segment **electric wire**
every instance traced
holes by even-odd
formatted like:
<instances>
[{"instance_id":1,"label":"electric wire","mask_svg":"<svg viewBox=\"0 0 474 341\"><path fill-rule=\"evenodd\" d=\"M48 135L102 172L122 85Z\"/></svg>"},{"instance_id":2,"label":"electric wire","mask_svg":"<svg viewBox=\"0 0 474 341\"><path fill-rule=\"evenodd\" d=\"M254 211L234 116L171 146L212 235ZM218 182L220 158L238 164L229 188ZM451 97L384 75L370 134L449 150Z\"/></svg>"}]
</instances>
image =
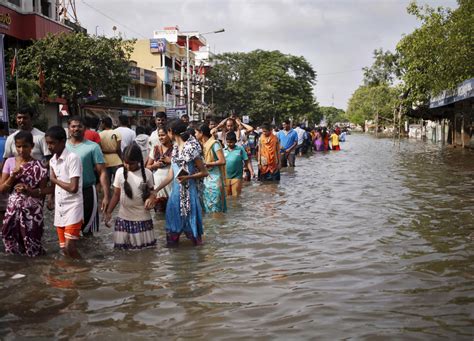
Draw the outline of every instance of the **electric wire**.
<instances>
[{"instance_id":1,"label":"electric wire","mask_svg":"<svg viewBox=\"0 0 474 341\"><path fill-rule=\"evenodd\" d=\"M143 38L147 38L144 35L138 32L124 24L111 17L95 7L89 4L83 0L81 0L82 3L93 10L112 21L113 22L121 26L122 26L132 32Z\"/></svg>"}]
</instances>

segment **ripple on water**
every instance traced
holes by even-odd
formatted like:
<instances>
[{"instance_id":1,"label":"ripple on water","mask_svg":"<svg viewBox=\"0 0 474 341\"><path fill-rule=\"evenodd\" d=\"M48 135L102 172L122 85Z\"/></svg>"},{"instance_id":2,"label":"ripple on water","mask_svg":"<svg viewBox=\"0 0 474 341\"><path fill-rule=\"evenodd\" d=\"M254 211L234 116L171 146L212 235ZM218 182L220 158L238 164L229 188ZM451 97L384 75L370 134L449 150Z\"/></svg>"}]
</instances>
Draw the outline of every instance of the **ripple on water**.
<instances>
[{"instance_id":1,"label":"ripple on water","mask_svg":"<svg viewBox=\"0 0 474 341\"><path fill-rule=\"evenodd\" d=\"M403 140L399 142L352 134L339 152L322 153L298 159L295 170L283 170L280 184L246 183L240 200L229 198L229 211L225 216L205 217L205 245L196 249L186 243L178 249L164 248L163 217L156 217L155 228L160 242L156 249L137 252L119 252L113 250L111 229L102 229L95 238L81 241L80 247L85 259L78 262L65 261L59 254L54 229L46 229L44 241L50 255L32 260L21 257L1 257L0 286L0 334L2 338L150 339L158 336L168 339L359 339L442 339L471 340L474 332L474 307L473 246L470 237L474 230L474 160L472 152L442 148L438 145ZM17 280L10 279L16 273L25 273L27 278Z\"/></svg>"}]
</instances>

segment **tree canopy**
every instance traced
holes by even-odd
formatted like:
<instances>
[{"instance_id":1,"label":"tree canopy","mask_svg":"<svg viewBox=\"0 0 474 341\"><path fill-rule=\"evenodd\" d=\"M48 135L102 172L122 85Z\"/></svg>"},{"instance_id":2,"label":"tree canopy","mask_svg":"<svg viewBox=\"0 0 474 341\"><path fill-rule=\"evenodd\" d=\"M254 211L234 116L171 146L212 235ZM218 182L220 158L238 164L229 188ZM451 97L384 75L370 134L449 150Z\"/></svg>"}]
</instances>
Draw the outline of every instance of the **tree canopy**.
<instances>
[{"instance_id":1,"label":"tree canopy","mask_svg":"<svg viewBox=\"0 0 474 341\"><path fill-rule=\"evenodd\" d=\"M350 98L347 111L347 117L352 122L363 126L366 120L372 120L377 115L382 121L385 119L390 119L393 115L393 111L397 104L398 96L400 90L385 83L383 84L374 86L363 85L358 88Z\"/></svg>"},{"instance_id":2,"label":"tree canopy","mask_svg":"<svg viewBox=\"0 0 474 341\"><path fill-rule=\"evenodd\" d=\"M363 124L365 120L372 120L377 112L379 118L390 118L395 108L401 104L407 109L419 104L427 104L431 96L436 95L444 90L454 88L461 82L474 76L474 51L472 39L474 35L474 0L458 0L459 7L454 10L441 7L420 6L413 2L407 7L408 13L416 16L421 22L421 26L402 38L398 44L396 52L384 51L380 49L374 51L374 63L369 67L363 68L364 74L363 85L356 90L349 101L347 116L354 123Z\"/></svg>"},{"instance_id":3,"label":"tree canopy","mask_svg":"<svg viewBox=\"0 0 474 341\"><path fill-rule=\"evenodd\" d=\"M401 73L399 66L399 56L389 51L388 50L384 52L382 48L376 49L373 53L373 57L374 61L371 67L365 67L362 69L364 72L364 79L363 81L365 85L370 85L392 84L400 77Z\"/></svg>"},{"instance_id":4,"label":"tree canopy","mask_svg":"<svg viewBox=\"0 0 474 341\"><path fill-rule=\"evenodd\" d=\"M20 79L36 80L40 84L43 97L63 97L70 103L70 107L75 108L79 98L87 96L89 92L102 95L112 100L119 100L120 96L125 92L130 82L129 71L129 59L132 48L132 42L123 40L119 38L111 38L91 36L80 33L62 33L64 34L51 35L36 41L25 49L19 50L17 67Z\"/></svg>"},{"instance_id":5,"label":"tree canopy","mask_svg":"<svg viewBox=\"0 0 474 341\"><path fill-rule=\"evenodd\" d=\"M324 118L325 119L328 126L332 126L337 122L341 122L346 121L346 116L344 110L336 108L332 106L327 106L329 107L320 107L320 110L321 114Z\"/></svg>"},{"instance_id":6,"label":"tree canopy","mask_svg":"<svg viewBox=\"0 0 474 341\"><path fill-rule=\"evenodd\" d=\"M454 88L461 82L474 76L474 50L473 46L474 28L474 0L458 0L459 7L454 10L442 7L434 8L427 6L420 6L413 2L408 6L408 12L416 17L421 21L422 25L411 33L403 37L398 44L397 51L400 56L400 66L402 70L402 77L407 95L408 105L426 102L431 95L436 95L444 90Z\"/></svg>"},{"instance_id":7,"label":"tree canopy","mask_svg":"<svg viewBox=\"0 0 474 341\"><path fill-rule=\"evenodd\" d=\"M207 75L212 88L215 105L215 111L223 113L233 111L242 114L248 114L253 121L261 122L265 121L270 122L274 117L277 122L290 118L300 121L301 120L319 121L320 116L313 92L313 88L316 78L316 73L308 62L304 58L285 54L278 51L270 51L257 50L247 53L226 53L215 56L215 65Z\"/></svg>"}]
</instances>

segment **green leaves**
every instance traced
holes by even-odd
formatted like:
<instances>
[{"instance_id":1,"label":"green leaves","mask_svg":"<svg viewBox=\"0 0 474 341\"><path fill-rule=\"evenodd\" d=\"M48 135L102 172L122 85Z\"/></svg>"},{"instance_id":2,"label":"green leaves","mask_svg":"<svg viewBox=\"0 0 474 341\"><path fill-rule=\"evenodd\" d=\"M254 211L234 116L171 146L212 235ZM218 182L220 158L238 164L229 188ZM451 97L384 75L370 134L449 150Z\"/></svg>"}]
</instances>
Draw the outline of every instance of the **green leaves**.
<instances>
[{"instance_id":1,"label":"green leaves","mask_svg":"<svg viewBox=\"0 0 474 341\"><path fill-rule=\"evenodd\" d=\"M41 72L44 76L44 91L51 96L63 97L73 103L77 103L77 99L86 95L91 91L95 93L101 93L113 100L118 100L125 92L130 81L128 73L130 54L132 50L132 41L124 41L120 38L93 37L80 33L50 35L35 42L27 48L19 51L19 58L18 69L20 78L31 79L39 81Z\"/></svg>"},{"instance_id":2,"label":"green leaves","mask_svg":"<svg viewBox=\"0 0 474 341\"><path fill-rule=\"evenodd\" d=\"M328 125L328 126L332 126L337 122L341 122L346 121L346 116L344 110L336 108L331 106L332 107L321 107L320 110L321 113L324 117Z\"/></svg>"},{"instance_id":3,"label":"green leaves","mask_svg":"<svg viewBox=\"0 0 474 341\"><path fill-rule=\"evenodd\" d=\"M363 68L364 74L364 85L370 85L393 84L396 79L401 76L401 71L399 65L399 58L398 54L394 54L389 51L384 52L382 48L374 50L374 62L370 68L368 67Z\"/></svg>"},{"instance_id":4,"label":"green leaves","mask_svg":"<svg viewBox=\"0 0 474 341\"><path fill-rule=\"evenodd\" d=\"M351 122L361 125L364 125L365 120L373 120L377 113L380 120L389 119L393 116L393 110L398 104L398 97L400 90L396 88L390 87L387 83L375 86L370 86L364 85L359 87L350 98L347 111L347 116Z\"/></svg>"},{"instance_id":5,"label":"green leaves","mask_svg":"<svg viewBox=\"0 0 474 341\"><path fill-rule=\"evenodd\" d=\"M244 113L249 115L253 121L262 122L271 122L274 116L278 122L290 117L295 120L312 119L317 106L312 93L316 77L316 73L308 62L302 57L282 54L278 51L269 51L257 50L249 53L226 53L216 56L215 60L216 64L211 70L208 77L213 87L213 95L217 112L224 113L234 110L240 114Z\"/></svg>"},{"instance_id":6,"label":"green leaves","mask_svg":"<svg viewBox=\"0 0 474 341\"><path fill-rule=\"evenodd\" d=\"M461 82L474 76L474 2L470 0L458 0L459 8L452 10L440 7L434 8L427 6L422 7L412 3L408 8L408 12L416 16L422 23L421 27L402 38L398 44L397 49L400 56L400 65L404 71L403 76L405 91L408 95L406 105L410 106L413 104L426 103L432 95L436 95L444 90L454 88Z\"/></svg>"},{"instance_id":7,"label":"green leaves","mask_svg":"<svg viewBox=\"0 0 474 341\"><path fill-rule=\"evenodd\" d=\"M359 87L354 93L349 102L347 113L352 122L362 124L367 120L373 119L376 112L380 118L390 119L394 109L401 104L407 109L428 102L431 96L436 95L445 90L454 88L463 81L474 77L474 0L458 0L459 7L454 10L441 7L435 8L427 6L420 6L413 2L407 8L408 13L414 15L421 21L422 25L411 33L403 37L398 44L396 54L380 49L374 51L374 64L370 67L364 68L364 85ZM397 88L392 86L399 80ZM403 99L399 99L403 92Z\"/></svg>"}]
</instances>

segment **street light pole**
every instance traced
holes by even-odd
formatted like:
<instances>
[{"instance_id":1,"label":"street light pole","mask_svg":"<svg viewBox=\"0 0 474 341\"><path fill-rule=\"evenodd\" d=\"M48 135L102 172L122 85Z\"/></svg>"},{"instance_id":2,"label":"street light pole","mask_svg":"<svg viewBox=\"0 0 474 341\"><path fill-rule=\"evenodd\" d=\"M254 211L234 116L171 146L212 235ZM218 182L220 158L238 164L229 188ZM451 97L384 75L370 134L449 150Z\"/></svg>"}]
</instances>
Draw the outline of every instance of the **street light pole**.
<instances>
[{"instance_id":1,"label":"street light pole","mask_svg":"<svg viewBox=\"0 0 474 341\"><path fill-rule=\"evenodd\" d=\"M189 34L186 34L186 69L187 89L187 115L190 116L191 110L190 112L191 104L190 100L191 98L190 79L190 69L189 65L190 61L189 54Z\"/></svg>"},{"instance_id":2,"label":"street light pole","mask_svg":"<svg viewBox=\"0 0 474 341\"><path fill-rule=\"evenodd\" d=\"M186 71L187 93L187 113L190 117L192 119L190 115L191 115L191 96L190 75L190 65L189 44L189 40L190 36L198 35L213 34L225 32L224 28L217 30L203 33L191 32L181 32L178 34L185 35L186 39Z\"/></svg>"}]
</instances>

